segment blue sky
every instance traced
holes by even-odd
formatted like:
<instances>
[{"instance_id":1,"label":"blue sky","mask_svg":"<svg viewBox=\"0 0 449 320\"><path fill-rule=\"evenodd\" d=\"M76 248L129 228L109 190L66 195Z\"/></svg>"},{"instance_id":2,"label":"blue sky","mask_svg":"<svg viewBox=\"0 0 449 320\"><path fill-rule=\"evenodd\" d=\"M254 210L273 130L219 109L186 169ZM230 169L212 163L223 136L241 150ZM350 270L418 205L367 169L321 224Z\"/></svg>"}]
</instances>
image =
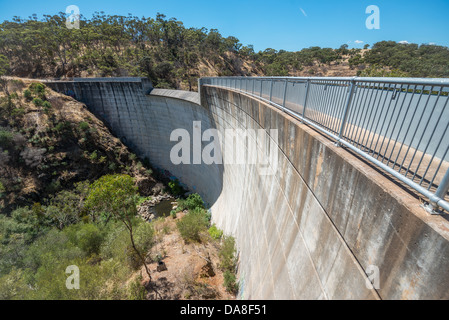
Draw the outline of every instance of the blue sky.
<instances>
[{"instance_id":1,"label":"blue sky","mask_svg":"<svg viewBox=\"0 0 449 320\"><path fill-rule=\"evenodd\" d=\"M44 14L54 14L63 10L69 5L77 5L84 16L90 17L94 11L103 11L108 14L126 15L130 13L137 16L154 17L158 11L169 18L174 17L183 22L188 27L197 27L216 28L225 36L236 36L244 45L253 44L256 51L270 48L294 51L311 46L316 46L337 48L346 42L351 47L361 47L365 44L371 44L383 40L406 41L413 43L432 43L449 46L449 0L443 0L305 0L229 0L225 1L203 0L163 0L159 1L115 0L72 0L68 1L54 0L0 0L0 21L11 20L13 16L27 17L34 13L40 17ZM380 10L380 30L367 30L365 22L369 15L364 12L369 5L377 5Z\"/></svg>"}]
</instances>

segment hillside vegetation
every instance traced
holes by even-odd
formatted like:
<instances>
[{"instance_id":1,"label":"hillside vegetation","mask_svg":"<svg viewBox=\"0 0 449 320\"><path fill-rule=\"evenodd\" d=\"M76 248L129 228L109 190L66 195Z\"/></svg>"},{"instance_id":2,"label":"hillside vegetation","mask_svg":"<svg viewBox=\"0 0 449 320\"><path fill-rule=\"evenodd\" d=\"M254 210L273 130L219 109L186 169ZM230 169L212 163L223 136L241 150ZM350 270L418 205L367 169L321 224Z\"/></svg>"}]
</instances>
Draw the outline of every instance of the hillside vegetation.
<instances>
[{"instance_id":1,"label":"hillside vegetation","mask_svg":"<svg viewBox=\"0 0 449 320\"><path fill-rule=\"evenodd\" d=\"M70 188L79 182L97 179L104 175L123 172L154 186L156 182L134 155L116 138L111 134L106 126L87 110L85 106L71 98L50 90L40 83L26 83L20 80L10 80L5 86L7 94L0 92L0 174L3 191L0 200L0 209L6 213L18 206L31 205L61 190Z\"/></svg>"},{"instance_id":2,"label":"hillside vegetation","mask_svg":"<svg viewBox=\"0 0 449 320\"><path fill-rule=\"evenodd\" d=\"M94 15L91 19L81 18L80 29L67 29L65 23L65 14L61 13L53 16L46 15L41 19L34 15L28 19L15 18L0 24L0 55L9 62L8 74L22 77L43 78L41 77L142 76L150 78L156 87L195 90L198 77L209 76L400 76L427 77L449 77L449 51L447 47L432 45L402 44L391 41L384 41L374 44L370 50L367 44L364 49L349 49L346 44L337 49L313 47L296 52L280 51L270 48L256 53L251 45L243 45L235 36L223 37L218 30L202 28L186 28L181 21L159 14L154 18L139 18L131 15L125 16L115 16L107 15L102 12Z\"/></svg>"}]
</instances>

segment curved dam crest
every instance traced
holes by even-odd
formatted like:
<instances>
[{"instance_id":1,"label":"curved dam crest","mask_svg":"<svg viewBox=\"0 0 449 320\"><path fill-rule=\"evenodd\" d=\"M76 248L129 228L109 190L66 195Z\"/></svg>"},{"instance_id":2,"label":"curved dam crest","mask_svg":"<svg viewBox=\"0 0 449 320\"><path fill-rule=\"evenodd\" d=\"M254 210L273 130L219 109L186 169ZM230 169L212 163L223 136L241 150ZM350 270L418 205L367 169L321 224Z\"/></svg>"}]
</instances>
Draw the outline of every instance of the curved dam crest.
<instances>
[{"instance_id":1,"label":"curved dam crest","mask_svg":"<svg viewBox=\"0 0 449 320\"><path fill-rule=\"evenodd\" d=\"M141 157L148 157L153 166L167 171L189 187L192 191L200 193L211 208L213 221L220 228L236 237L239 253L240 299L449 299L449 274L446 270L449 260L449 223L441 217L428 215L420 207L419 201L371 167L343 149L335 147L331 141L279 110L250 96L231 90L206 85L201 87L201 94L170 90L153 89L145 79L87 79L67 82L47 82L48 86L60 92L71 95L86 104L91 111L108 125L112 131ZM257 134L249 136L261 151L273 147L267 141L275 142L276 162L269 165L276 170L274 175L259 175L255 164L173 165L170 160L170 151L177 142L169 141L173 130L181 128L193 135L195 121L201 121L201 130L215 129L224 134L227 129L246 129L263 130L266 136L261 139ZM370 285L377 269L379 278L377 290ZM269 136L272 129L278 130L277 138ZM223 147L222 153L225 157L229 150ZM202 142L204 148L209 142Z\"/></svg>"}]
</instances>

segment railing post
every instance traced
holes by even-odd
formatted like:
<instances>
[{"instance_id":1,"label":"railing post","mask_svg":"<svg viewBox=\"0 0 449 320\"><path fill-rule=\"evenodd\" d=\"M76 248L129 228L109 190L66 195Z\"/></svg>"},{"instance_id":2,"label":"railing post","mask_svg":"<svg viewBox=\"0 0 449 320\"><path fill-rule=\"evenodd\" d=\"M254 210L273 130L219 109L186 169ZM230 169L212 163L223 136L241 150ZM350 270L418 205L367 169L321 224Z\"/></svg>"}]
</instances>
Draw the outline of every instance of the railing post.
<instances>
[{"instance_id":1,"label":"railing post","mask_svg":"<svg viewBox=\"0 0 449 320\"><path fill-rule=\"evenodd\" d=\"M260 97L262 98L263 90L263 81L261 78L260 82L261 82Z\"/></svg>"},{"instance_id":2,"label":"railing post","mask_svg":"<svg viewBox=\"0 0 449 320\"><path fill-rule=\"evenodd\" d=\"M343 136L347 120L348 114L349 114L349 110L352 100L355 89L355 79L351 80L351 82L348 97L346 103L343 117L340 129L339 138L339 140L341 140ZM336 146L339 147L340 145L339 141L337 141Z\"/></svg>"},{"instance_id":3,"label":"railing post","mask_svg":"<svg viewBox=\"0 0 449 320\"><path fill-rule=\"evenodd\" d=\"M436 192L435 195L443 200L449 189L449 169L448 169L445 175L440 183L439 187Z\"/></svg>"},{"instance_id":4,"label":"railing post","mask_svg":"<svg viewBox=\"0 0 449 320\"><path fill-rule=\"evenodd\" d=\"M257 80L253 79L252 78L253 85L252 94L254 94L255 90L255 81Z\"/></svg>"},{"instance_id":5,"label":"railing post","mask_svg":"<svg viewBox=\"0 0 449 320\"><path fill-rule=\"evenodd\" d=\"M439 199L444 200L444 199L446 195L449 190L449 168L441 181L438 188L435 193L435 195L434 193L435 199L430 199L430 204L426 206L427 211L428 211L433 214L440 214L439 210L439 206L436 199Z\"/></svg>"},{"instance_id":6,"label":"railing post","mask_svg":"<svg viewBox=\"0 0 449 320\"><path fill-rule=\"evenodd\" d=\"M305 119L305 113L308 100L309 92L310 84L311 86L310 79L308 79L306 83L306 91L304 104L303 109L303 113L302 118Z\"/></svg>"},{"instance_id":7,"label":"railing post","mask_svg":"<svg viewBox=\"0 0 449 320\"><path fill-rule=\"evenodd\" d=\"M283 101L283 106L285 109L286 101L286 97L288 84L288 80L286 78L285 80L284 92Z\"/></svg>"},{"instance_id":8,"label":"railing post","mask_svg":"<svg viewBox=\"0 0 449 320\"><path fill-rule=\"evenodd\" d=\"M269 101L272 102L272 98L273 88L273 79L271 79L270 92L270 97Z\"/></svg>"}]
</instances>

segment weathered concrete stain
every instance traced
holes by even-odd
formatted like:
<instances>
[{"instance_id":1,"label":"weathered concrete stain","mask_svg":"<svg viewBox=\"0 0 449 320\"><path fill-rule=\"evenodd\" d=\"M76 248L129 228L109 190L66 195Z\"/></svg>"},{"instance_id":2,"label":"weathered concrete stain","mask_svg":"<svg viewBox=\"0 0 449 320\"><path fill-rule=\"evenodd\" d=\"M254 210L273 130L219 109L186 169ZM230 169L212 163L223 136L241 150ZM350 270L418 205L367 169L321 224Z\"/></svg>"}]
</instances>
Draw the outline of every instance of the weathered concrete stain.
<instances>
[{"instance_id":1,"label":"weathered concrete stain","mask_svg":"<svg viewBox=\"0 0 449 320\"><path fill-rule=\"evenodd\" d=\"M322 165L324 160L323 156L323 152L321 150L318 157L316 172L315 175L314 187L315 189L318 184L318 180L322 171Z\"/></svg>"}]
</instances>

